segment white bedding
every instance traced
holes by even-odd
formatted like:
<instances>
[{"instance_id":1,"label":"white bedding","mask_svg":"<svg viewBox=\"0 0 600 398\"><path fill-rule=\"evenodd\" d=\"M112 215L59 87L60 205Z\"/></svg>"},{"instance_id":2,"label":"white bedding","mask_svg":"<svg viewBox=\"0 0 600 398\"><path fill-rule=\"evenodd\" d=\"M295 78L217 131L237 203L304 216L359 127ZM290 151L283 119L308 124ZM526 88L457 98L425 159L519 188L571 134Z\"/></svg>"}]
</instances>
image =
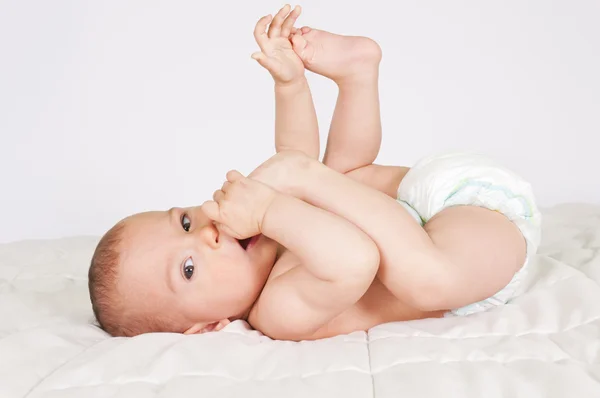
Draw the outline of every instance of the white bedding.
<instances>
[{"instance_id":1,"label":"white bedding","mask_svg":"<svg viewBox=\"0 0 600 398\"><path fill-rule=\"evenodd\" d=\"M369 331L319 341L298 343L273 341L248 328L244 322L234 322L221 332L194 336L167 334L144 335L134 338L111 338L92 324L86 279L88 262L97 238L79 237L49 241L29 241L0 245L0 398L25 397L237 397L376 397L380 398L397 397L600 397L600 207L588 205L564 205L545 211L543 241L524 294L506 306L468 317L424 320L381 325Z\"/></svg>"}]
</instances>

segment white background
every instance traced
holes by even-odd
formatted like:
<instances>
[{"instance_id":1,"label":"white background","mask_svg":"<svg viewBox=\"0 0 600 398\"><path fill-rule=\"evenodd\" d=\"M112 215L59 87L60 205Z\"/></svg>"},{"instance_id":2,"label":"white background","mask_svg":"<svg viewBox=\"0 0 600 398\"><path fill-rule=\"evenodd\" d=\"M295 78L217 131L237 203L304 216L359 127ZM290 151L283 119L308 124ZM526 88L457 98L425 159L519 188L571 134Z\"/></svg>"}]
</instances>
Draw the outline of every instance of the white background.
<instances>
[{"instance_id":1,"label":"white background","mask_svg":"<svg viewBox=\"0 0 600 398\"><path fill-rule=\"evenodd\" d=\"M273 153L273 105L272 78L249 57L257 49L251 33L256 19L281 7L279 1L124 1L50 1L0 0L0 241L85 234L99 235L123 216L139 211L200 204L220 186L227 170L235 168L247 173ZM445 1L329 1L307 0L299 23L346 34L371 36L382 45L381 90L384 139L378 163L410 165L422 156L449 149L477 150L496 157L532 182L540 204L545 207L564 202L600 202L600 139L600 1ZM336 95L335 85L323 78L309 74L324 143Z\"/></svg>"}]
</instances>

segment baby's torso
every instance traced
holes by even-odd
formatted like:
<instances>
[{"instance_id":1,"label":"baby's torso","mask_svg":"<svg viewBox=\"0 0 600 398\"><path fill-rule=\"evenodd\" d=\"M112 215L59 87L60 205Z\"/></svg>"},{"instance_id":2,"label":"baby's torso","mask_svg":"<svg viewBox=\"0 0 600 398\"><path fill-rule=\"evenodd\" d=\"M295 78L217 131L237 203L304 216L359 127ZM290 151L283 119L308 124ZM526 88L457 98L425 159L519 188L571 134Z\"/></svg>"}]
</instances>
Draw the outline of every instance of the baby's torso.
<instances>
[{"instance_id":1,"label":"baby's torso","mask_svg":"<svg viewBox=\"0 0 600 398\"><path fill-rule=\"evenodd\" d=\"M362 298L354 305L327 323L313 334L305 336L305 340L324 338L356 331L363 331L383 323L442 316L443 312L429 313L417 310L401 302L389 292L387 288L376 278ZM394 197L400 182L409 169L404 167L382 166L373 165L355 171L349 174L350 177ZM291 252L283 250L269 277L271 280L295 267L300 265L299 259ZM251 317L248 322L252 324Z\"/></svg>"},{"instance_id":2,"label":"baby's torso","mask_svg":"<svg viewBox=\"0 0 600 398\"><path fill-rule=\"evenodd\" d=\"M389 322L402 321L434 317L439 317L443 313L428 313L412 308L396 299L377 278L373 283L364 296L355 305L351 307L322 327L307 339L317 339L331 337L337 335L350 333L356 331L365 331L375 326Z\"/></svg>"},{"instance_id":3,"label":"baby's torso","mask_svg":"<svg viewBox=\"0 0 600 398\"><path fill-rule=\"evenodd\" d=\"M442 316L444 312L424 312L413 308L398 300L376 277L368 290L358 302L330 321L313 334L302 338L306 340L325 338L357 331L365 331L377 325L389 322L419 319ZM284 251L274 267L269 279L274 278L301 264L296 255L289 251ZM252 325L252 319L248 320Z\"/></svg>"}]
</instances>

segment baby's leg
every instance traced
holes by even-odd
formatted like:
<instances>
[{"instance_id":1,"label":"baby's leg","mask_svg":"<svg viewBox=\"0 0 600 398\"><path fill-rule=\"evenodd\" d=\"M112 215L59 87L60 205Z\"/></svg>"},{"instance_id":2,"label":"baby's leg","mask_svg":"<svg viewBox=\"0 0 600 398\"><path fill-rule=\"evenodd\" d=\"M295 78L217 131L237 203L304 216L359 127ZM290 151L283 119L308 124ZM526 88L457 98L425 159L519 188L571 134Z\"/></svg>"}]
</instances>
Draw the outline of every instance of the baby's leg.
<instances>
[{"instance_id":1,"label":"baby's leg","mask_svg":"<svg viewBox=\"0 0 600 398\"><path fill-rule=\"evenodd\" d=\"M339 172L344 173L371 164L377 157L381 143L381 128L378 83L379 65L381 58L381 49L373 40L364 37L342 36L319 30L304 27L292 36L295 51L299 54L307 69L331 79L336 83L339 89L339 94L331 123L326 149L323 161L327 166Z\"/></svg>"},{"instance_id":2,"label":"baby's leg","mask_svg":"<svg viewBox=\"0 0 600 398\"><path fill-rule=\"evenodd\" d=\"M429 304L435 308L443 302L448 303L455 314L466 314L505 303L516 295L519 285L527 271L527 257L531 257L539 245L540 225L541 216L535 203L535 196L529 183L512 171L488 156L471 153L447 153L423 158L405 175L398 189L397 199L416 220L415 225L422 225L437 252L442 253L451 273L445 277L450 283L441 282L440 291L455 292L442 300L444 294L433 295ZM401 274L400 270L389 269L391 280ZM523 272L514 275L524 267Z\"/></svg>"},{"instance_id":3,"label":"baby's leg","mask_svg":"<svg viewBox=\"0 0 600 398\"><path fill-rule=\"evenodd\" d=\"M485 208L474 206L457 206L445 209L429 220L424 227L435 249L442 256L443 260L440 265L448 268L449 276L447 281L438 281L439 286L433 285L430 297L422 297L422 302L426 309L447 310L459 308L492 297L509 283L517 271L523 266L526 256L526 242L518 227L504 215ZM401 276L401 269L390 268L386 279L393 281ZM401 288L399 282L391 282L392 288ZM447 289L446 294L436 294L435 289L440 289L440 293Z\"/></svg>"},{"instance_id":4,"label":"baby's leg","mask_svg":"<svg viewBox=\"0 0 600 398\"><path fill-rule=\"evenodd\" d=\"M424 311L431 311L455 309L490 297L507 285L514 274L525 263L526 245L520 229L503 214L483 208L472 206L457 206L441 210L426 223L424 228L410 216L406 209L393 199L383 193L355 181L346 175L324 168L314 182L303 186L303 199L315 206L334 213L354 223L374 240L380 250L381 262L377 278L400 300Z\"/></svg>"}]
</instances>

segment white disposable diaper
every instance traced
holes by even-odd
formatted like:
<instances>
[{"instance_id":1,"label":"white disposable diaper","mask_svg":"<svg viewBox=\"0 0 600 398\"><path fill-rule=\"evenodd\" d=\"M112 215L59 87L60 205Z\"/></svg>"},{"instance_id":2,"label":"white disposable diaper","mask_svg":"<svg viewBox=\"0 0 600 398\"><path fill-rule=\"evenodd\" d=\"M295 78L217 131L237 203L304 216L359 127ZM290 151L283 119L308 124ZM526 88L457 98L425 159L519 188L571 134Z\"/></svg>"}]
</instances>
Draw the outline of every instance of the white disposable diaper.
<instances>
[{"instance_id":1,"label":"white disposable diaper","mask_svg":"<svg viewBox=\"0 0 600 398\"><path fill-rule=\"evenodd\" d=\"M398 189L397 200L423 225L437 213L446 208L458 205L466 205L479 206L502 213L518 226L527 243L527 256L524 265L514 276L508 285L493 296L482 301L451 311L453 315L464 315L485 310L491 307L505 303L514 296L528 269L528 264L538 248L541 236L541 215L535 203L535 199L530 184L514 173L487 157L480 154L448 153L421 159L405 176Z\"/></svg>"}]
</instances>

